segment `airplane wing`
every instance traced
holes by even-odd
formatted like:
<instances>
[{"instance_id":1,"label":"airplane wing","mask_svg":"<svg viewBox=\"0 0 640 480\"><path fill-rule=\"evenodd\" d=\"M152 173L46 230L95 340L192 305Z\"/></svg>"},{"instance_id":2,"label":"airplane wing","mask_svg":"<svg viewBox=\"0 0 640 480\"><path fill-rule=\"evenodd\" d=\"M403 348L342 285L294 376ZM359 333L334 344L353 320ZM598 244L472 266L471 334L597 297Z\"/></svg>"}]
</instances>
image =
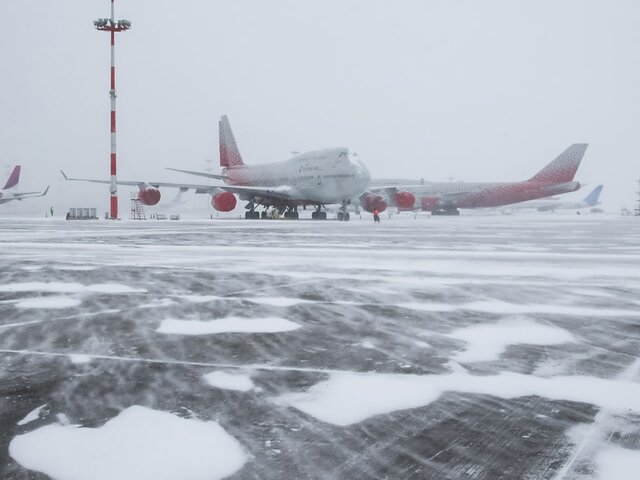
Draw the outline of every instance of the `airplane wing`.
<instances>
[{"instance_id":1,"label":"airplane wing","mask_svg":"<svg viewBox=\"0 0 640 480\"><path fill-rule=\"evenodd\" d=\"M143 187L145 186L177 188L183 191L194 190L196 194L214 194L222 190L236 194L245 199L256 197L281 201L292 200L290 201L298 200L299 196L296 190L288 186L266 187L243 186L213 185L181 183L160 182L146 181L126 181L118 180L116 183L120 185ZM109 180L92 179L82 178L73 178L69 177L61 169L61 173L66 180L71 181L81 181L105 184L110 184Z\"/></svg>"},{"instance_id":2,"label":"airplane wing","mask_svg":"<svg viewBox=\"0 0 640 480\"><path fill-rule=\"evenodd\" d=\"M157 188L162 187L177 188L186 191L191 189L195 189L197 193L209 193L209 191L217 189L218 187L210 185L162 182L144 181L125 181L119 180L115 183L119 185L143 187L146 186L151 186ZM66 181L81 181L105 184L110 184L109 180L78 178L72 178L67 176L64 171L60 171Z\"/></svg>"},{"instance_id":3,"label":"airplane wing","mask_svg":"<svg viewBox=\"0 0 640 480\"><path fill-rule=\"evenodd\" d=\"M232 186L224 185L215 187L238 195L242 198L257 197L266 199L287 200L300 200L300 196L295 189L289 186L267 187L241 186Z\"/></svg>"},{"instance_id":4,"label":"airplane wing","mask_svg":"<svg viewBox=\"0 0 640 480\"><path fill-rule=\"evenodd\" d=\"M48 193L49 187L48 185L45 190L42 192L23 192L19 193L17 192L13 194L13 197L19 200L23 199L24 198L32 198L41 197L45 196Z\"/></svg>"},{"instance_id":5,"label":"airplane wing","mask_svg":"<svg viewBox=\"0 0 640 480\"><path fill-rule=\"evenodd\" d=\"M167 168L167 170L175 171L177 172L184 173L201 176L209 178L217 179L221 179L223 180L227 178L229 178L225 175L219 175L202 172L198 172L194 171L186 170L171 168Z\"/></svg>"}]
</instances>

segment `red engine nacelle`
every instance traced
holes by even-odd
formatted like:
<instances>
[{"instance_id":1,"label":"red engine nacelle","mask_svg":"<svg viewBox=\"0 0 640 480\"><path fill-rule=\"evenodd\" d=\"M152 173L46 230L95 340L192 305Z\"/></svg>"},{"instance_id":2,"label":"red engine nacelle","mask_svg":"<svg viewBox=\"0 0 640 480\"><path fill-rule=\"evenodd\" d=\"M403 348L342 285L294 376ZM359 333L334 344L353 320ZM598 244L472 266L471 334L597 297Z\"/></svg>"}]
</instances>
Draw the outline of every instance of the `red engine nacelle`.
<instances>
[{"instance_id":1,"label":"red engine nacelle","mask_svg":"<svg viewBox=\"0 0 640 480\"><path fill-rule=\"evenodd\" d=\"M138 196L139 201L144 205L150 206L155 205L160 201L161 197L161 192L156 188L152 187L148 187L139 191Z\"/></svg>"},{"instance_id":2,"label":"red engine nacelle","mask_svg":"<svg viewBox=\"0 0 640 480\"><path fill-rule=\"evenodd\" d=\"M400 191L395 193L394 198L394 202L398 209L405 210L412 210L415 204L415 195L408 191Z\"/></svg>"},{"instance_id":3,"label":"red engine nacelle","mask_svg":"<svg viewBox=\"0 0 640 480\"><path fill-rule=\"evenodd\" d=\"M439 207L439 198L437 197L423 197L421 201L421 207L423 211L433 211L438 209Z\"/></svg>"},{"instance_id":4,"label":"red engine nacelle","mask_svg":"<svg viewBox=\"0 0 640 480\"><path fill-rule=\"evenodd\" d=\"M226 212L232 211L236 207L237 201L235 196L233 193L225 191L218 193L212 197L212 204L213 208L219 211Z\"/></svg>"},{"instance_id":5,"label":"red engine nacelle","mask_svg":"<svg viewBox=\"0 0 640 480\"><path fill-rule=\"evenodd\" d=\"M384 197L380 195L371 194L366 194L360 198L362 207L367 212L371 213L375 210L381 212L385 211L387 207L387 203Z\"/></svg>"}]
</instances>

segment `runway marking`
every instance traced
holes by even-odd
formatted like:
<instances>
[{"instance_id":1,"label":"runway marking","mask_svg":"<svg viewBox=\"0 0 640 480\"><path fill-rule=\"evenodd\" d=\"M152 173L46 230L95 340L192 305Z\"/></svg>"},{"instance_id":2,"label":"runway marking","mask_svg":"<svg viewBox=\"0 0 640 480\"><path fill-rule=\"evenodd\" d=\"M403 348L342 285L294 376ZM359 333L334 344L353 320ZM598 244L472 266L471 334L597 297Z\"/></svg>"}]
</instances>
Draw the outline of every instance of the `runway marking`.
<instances>
[{"instance_id":1,"label":"runway marking","mask_svg":"<svg viewBox=\"0 0 640 480\"><path fill-rule=\"evenodd\" d=\"M121 310L115 309L107 309L96 312L90 313L82 313L68 316L64 317L52 318L44 318L40 320L37 320L25 322L0 325L0 328L17 327L26 325L65 320L77 318L82 317L89 317L96 316L104 314L117 313L121 312Z\"/></svg>"},{"instance_id":2,"label":"runway marking","mask_svg":"<svg viewBox=\"0 0 640 480\"><path fill-rule=\"evenodd\" d=\"M48 352L28 350L0 349L0 353L11 354L40 356L63 357L69 357L72 355L81 355L91 359L156 364L179 365L220 368L229 368L245 370L289 371L317 373L346 373L350 374L365 373L379 373L377 372L359 372L330 369L303 367L280 366L255 364L243 365L219 363L200 362L177 360L169 360L129 357L109 355L102 355L88 354L76 352L65 353L55 352Z\"/></svg>"}]
</instances>

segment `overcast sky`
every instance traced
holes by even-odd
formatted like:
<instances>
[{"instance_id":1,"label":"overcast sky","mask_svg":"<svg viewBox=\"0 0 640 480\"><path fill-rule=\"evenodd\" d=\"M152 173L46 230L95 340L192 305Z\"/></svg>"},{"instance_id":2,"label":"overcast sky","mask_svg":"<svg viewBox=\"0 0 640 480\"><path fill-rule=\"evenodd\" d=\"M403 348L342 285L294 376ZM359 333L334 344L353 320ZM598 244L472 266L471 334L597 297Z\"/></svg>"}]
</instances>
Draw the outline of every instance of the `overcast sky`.
<instances>
[{"instance_id":1,"label":"overcast sky","mask_svg":"<svg viewBox=\"0 0 640 480\"><path fill-rule=\"evenodd\" d=\"M290 152L344 145L359 153L374 177L422 177L432 180L503 181L527 179L573 142L591 143L576 178L588 184L579 196L603 182L605 207L616 212L623 204L632 208L640 172L640 3L636 0L496 0L384 1L362 0L282 1L116 0L116 17L131 20L133 29L117 36L118 141L119 179L193 181L199 179L164 170L165 166L205 170L207 158L218 171L217 120L227 113L246 164L285 160ZM53 204L62 211L75 204L107 208L108 188L60 182L60 167L77 176L109 177L109 34L93 30L93 19L109 16L109 0L1 1L0 150L0 182L13 164L23 164L22 190L37 190L51 183L50 197L11 208L13 212ZM128 189L122 188L120 209L128 209Z\"/></svg>"}]
</instances>

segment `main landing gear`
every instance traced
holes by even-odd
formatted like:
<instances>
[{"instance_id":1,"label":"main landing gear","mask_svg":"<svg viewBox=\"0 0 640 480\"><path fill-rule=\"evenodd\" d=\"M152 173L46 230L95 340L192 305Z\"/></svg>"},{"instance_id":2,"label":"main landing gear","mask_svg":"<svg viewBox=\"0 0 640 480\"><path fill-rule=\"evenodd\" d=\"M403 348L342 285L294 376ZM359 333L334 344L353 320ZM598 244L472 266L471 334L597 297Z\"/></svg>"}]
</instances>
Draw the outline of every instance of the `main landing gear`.
<instances>
[{"instance_id":1,"label":"main landing gear","mask_svg":"<svg viewBox=\"0 0 640 480\"><path fill-rule=\"evenodd\" d=\"M284 214L284 218L286 219L290 219L295 220L299 219L299 214L297 210L297 206L293 206L295 207L288 207L285 212Z\"/></svg>"},{"instance_id":2,"label":"main landing gear","mask_svg":"<svg viewBox=\"0 0 640 480\"><path fill-rule=\"evenodd\" d=\"M249 211L245 212L245 219L259 219L260 217L260 212L256 211L256 206L255 202L252 200L244 207Z\"/></svg>"},{"instance_id":3,"label":"main landing gear","mask_svg":"<svg viewBox=\"0 0 640 480\"><path fill-rule=\"evenodd\" d=\"M440 209L432 211L432 215L449 216L457 216L461 215L458 209L454 207L455 208Z\"/></svg>"},{"instance_id":4,"label":"main landing gear","mask_svg":"<svg viewBox=\"0 0 640 480\"><path fill-rule=\"evenodd\" d=\"M347 209L348 207L348 203L347 201L343 201L337 213L337 220L340 221L349 221L350 219L350 215Z\"/></svg>"},{"instance_id":5,"label":"main landing gear","mask_svg":"<svg viewBox=\"0 0 640 480\"><path fill-rule=\"evenodd\" d=\"M316 210L312 213L311 218L314 220L326 220L327 216L327 215L326 211L322 211L322 205L316 205Z\"/></svg>"}]
</instances>

